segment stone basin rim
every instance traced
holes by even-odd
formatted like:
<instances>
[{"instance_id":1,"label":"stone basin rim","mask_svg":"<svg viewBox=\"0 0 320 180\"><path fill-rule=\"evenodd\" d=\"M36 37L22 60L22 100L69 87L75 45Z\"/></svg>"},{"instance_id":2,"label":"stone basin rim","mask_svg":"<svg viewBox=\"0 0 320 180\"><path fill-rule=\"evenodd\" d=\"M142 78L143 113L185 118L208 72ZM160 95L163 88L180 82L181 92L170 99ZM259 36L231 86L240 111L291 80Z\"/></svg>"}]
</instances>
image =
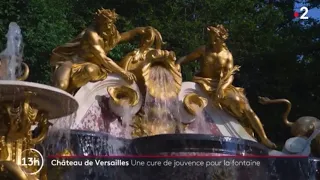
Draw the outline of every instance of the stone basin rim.
<instances>
[{"instance_id":1,"label":"stone basin rim","mask_svg":"<svg viewBox=\"0 0 320 180\"><path fill-rule=\"evenodd\" d=\"M25 86L37 88L44 89L57 92L65 95L71 97L69 98L73 98L74 97L70 94L62 90L55 87L43 84L31 82L24 81L12 80L0 80L0 86L3 85L7 85L11 86L9 85L18 86Z\"/></svg>"},{"instance_id":2,"label":"stone basin rim","mask_svg":"<svg viewBox=\"0 0 320 180\"><path fill-rule=\"evenodd\" d=\"M237 138L235 137L221 136L217 136L205 134L160 134L162 135L157 135L146 137L137 138L132 140L133 145L134 144L145 146L150 146L161 143L165 145L166 141L177 142L191 142L191 144L197 144L201 145L199 147L203 146L204 149L205 145L208 149L210 147L212 148L214 142L220 142L220 144L228 144L232 145L237 146L236 149L240 146L249 147L263 151L267 154L268 150L268 148L261 144L257 142L249 140Z\"/></svg>"},{"instance_id":3,"label":"stone basin rim","mask_svg":"<svg viewBox=\"0 0 320 180\"><path fill-rule=\"evenodd\" d=\"M85 130L71 129L70 132L70 134L74 135L87 136L103 137L107 137L111 139L113 139L125 141L129 141L132 139L128 139L114 136L105 132L99 132L87 130Z\"/></svg>"},{"instance_id":4,"label":"stone basin rim","mask_svg":"<svg viewBox=\"0 0 320 180\"><path fill-rule=\"evenodd\" d=\"M114 136L105 132L97 132L88 130L84 130L72 129L69 131L74 135L80 135L95 136L99 137L100 136L107 136L110 138L129 141L135 141L156 139L177 140L220 140L224 140L227 142L237 142L240 144L252 144L260 146L263 148L267 148L265 146L257 142L249 140L226 136L216 136L208 134L162 134L150 136L140 137L138 138L128 139Z\"/></svg>"},{"instance_id":5,"label":"stone basin rim","mask_svg":"<svg viewBox=\"0 0 320 180\"><path fill-rule=\"evenodd\" d=\"M1 102L1 97L4 91L5 91L5 87L10 88L26 88L26 92L29 88L30 90L35 89L39 90L37 93L41 92L41 95L45 95L47 93L57 94L61 95L64 99L63 100L69 103L69 108L66 108L63 113L61 110L58 112L49 114L49 119L54 119L58 118L65 117L73 113L75 113L79 106L79 105L76 99L70 94L62 90L55 87L43 84L31 82L22 81L14 80L0 80L0 86L2 90L0 90L0 100ZM65 104L63 103L65 102L60 102L61 105ZM50 96L51 98L55 98L54 96ZM12 95L15 95L13 90ZM45 109L48 110L52 110L49 108ZM5 94L11 94L6 92Z\"/></svg>"},{"instance_id":6,"label":"stone basin rim","mask_svg":"<svg viewBox=\"0 0 320 180\"><path fill-rule=\"evenodd\" d=\"M237 151L243 148L237 149L243 145L245 149L250 147L257 150L262 152L258 154L263 156L263 154L267 155L268 149L263 145L257 142L252 141L233 137L220 136L220 137L212 135L204 134L163 134L151 136L135 138L133 139L127 139L114 136L104 132L97 132L85 130L71 130L71 135L75 137L76 136L84 136L101 138L105 138L109 140L116 140L124 142L132 148L145 149L149 149L153 151L158 151L152 147L160 145L168 146L168 141L175 142L179 143L175 145L169 145L172 148L177 149L175 148L181 149L184 142L187 142L184 147L187 149L192 150L192 148L206 148L202 150L213 148L214 144L218 143L223 144L230 145Z\"/></svg>"}]
</instances>

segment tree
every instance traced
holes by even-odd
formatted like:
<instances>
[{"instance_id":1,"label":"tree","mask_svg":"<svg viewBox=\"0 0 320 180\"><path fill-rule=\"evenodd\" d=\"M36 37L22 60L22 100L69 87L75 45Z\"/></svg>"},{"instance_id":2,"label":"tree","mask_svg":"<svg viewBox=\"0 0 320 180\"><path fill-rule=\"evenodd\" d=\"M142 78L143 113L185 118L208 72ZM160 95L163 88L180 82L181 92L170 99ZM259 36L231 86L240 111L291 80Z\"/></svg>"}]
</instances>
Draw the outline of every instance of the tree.
<instances>
[{"instance_id":1,"label":"tree","mask_svg":"<svg viewBox=\"0 0 320 180\"><path fill-rule=\"evenodd\" d=\"M275 98L287 98L292 101L293 107L290 119L295 119L300 116L307 115L320 116L320 112L317 109L320 102L319 69L320 32L319 21L312 19L301 21L294 19L293 15L294 1L270 1L248 0L239 1L211 0L106 0L98 0L93 3L88 0L68 0L64 1L52 0L0 0L0 15L4 18L0 23L0 37L3 37L0 46L3 50L5 42L5 34L10 21L17 21L22 28L26 45L25 50L25 60L30 65L31 71L30 81L33 81L50 84L51 71L48 64L50 53L53 48L70 40L87 26L91 22L93 13L99 8L114 8L121 17L117 23L118 29L122 32L138 26L152 26L158 29L167 43L165 49L174 50L179 58L206 42L205 26L223 23L229 31L230 36L227 45L233 54L236 64L241 65L241 71L236 76L235 84L245 88L252 107L260 116L271 139L283 142L289 135L289 129L285 128L280 118L283 109L262 106L257 103L257 96L267 96ZM119 60L126 53L137 47L135 42L118 45L109 55L115 60ZM183 67L182 71L185 81L191 79L200 66L196 62ZM319 7L319 2L309 0L308 8Z\"/></svg>"}]
</instances>

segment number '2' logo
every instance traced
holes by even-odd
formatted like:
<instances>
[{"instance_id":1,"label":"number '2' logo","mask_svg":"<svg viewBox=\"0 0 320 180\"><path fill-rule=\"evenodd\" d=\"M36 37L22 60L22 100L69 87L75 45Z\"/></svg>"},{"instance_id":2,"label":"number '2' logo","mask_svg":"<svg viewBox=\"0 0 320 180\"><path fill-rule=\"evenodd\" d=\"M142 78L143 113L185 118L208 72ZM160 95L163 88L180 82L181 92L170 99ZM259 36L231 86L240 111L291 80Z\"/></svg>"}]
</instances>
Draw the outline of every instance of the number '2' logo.
<instances>
[{"instance_id":1,"label":"number '2' logo","mask_svg":"<svg viewBox=\"0 0 320 180\"><path fill-rule=\"evenodd\" d=\"M304 12L303 13L300 17L300 19L308 19L308 17L306 16L308 12L308 8L304 6L300 8L300 12Z\"/></svg>"}]
</instances>

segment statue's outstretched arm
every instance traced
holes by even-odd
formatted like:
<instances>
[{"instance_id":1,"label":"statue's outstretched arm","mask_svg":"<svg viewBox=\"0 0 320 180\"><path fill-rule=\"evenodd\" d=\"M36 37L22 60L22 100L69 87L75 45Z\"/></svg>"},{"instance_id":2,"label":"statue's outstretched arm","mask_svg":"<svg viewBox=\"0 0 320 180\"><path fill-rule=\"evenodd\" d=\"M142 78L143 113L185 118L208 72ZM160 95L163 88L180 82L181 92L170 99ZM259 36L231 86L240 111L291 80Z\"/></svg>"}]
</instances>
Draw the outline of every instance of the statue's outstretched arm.
<instances>
[{"instance_id":1,"label":"statue's outstretched arm","mask_svg":"<svg viewBox=\"0 0 320 180\"><path fill-rule=\"evenodd\" d=\"M106 68L109 72L118 73L121 75L125 75L126 73L124 69L123 69L119 66L110 58L106 56L106 53L99 43L100 39L97 34L96 34L93 32L89 32L87 36L87 38L91 48L90 49L92 54L98 59L102 66Z\"/></svg>"},{"instance_id":2,"label":"statue's outstretched arm","mask_svg":"<svg viewBox=\"0 0 320 180\"><path fill-rule=\"evenodd\" d=\"M205 50L205 46L202 46L198 48L191 53L183 57L182 57L176 61L176 64L182 64L196 60L202 56L204 54Z\"/></svg>"},{"instance_id":3,"label":"statue's outstretched arm","mask_svg":"<svg viewBox=\"0 0 320 180\"><path fill-rule=\"evenodd\" d=\"M145 31L146 27L138 27L134 29L126 32L121 33L120 36L121 37L119 41L119 43L127 42L131 40L138 35L141 35L145 33Z\"/></svg>"}]
</instances>

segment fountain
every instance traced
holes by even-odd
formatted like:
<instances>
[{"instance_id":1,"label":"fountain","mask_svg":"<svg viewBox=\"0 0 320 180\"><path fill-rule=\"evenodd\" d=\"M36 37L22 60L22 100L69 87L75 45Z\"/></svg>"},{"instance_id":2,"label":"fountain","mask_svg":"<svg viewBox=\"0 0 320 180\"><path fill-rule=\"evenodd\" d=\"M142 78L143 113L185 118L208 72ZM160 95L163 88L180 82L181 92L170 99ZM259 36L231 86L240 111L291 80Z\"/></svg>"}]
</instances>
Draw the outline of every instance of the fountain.
<instances>
[{"instance_id":1,"label":"fountain","mask_svg":"<svg viewBox=\"0 0 320 180\"><path fill-rule=\"evenodd\" d=\"M25 180L34 179L45 179L46 173L42 168L44 164L44 160L34 148L44 140L49 130L50 124L49 119L58 119L73 113L77 110L78 105L75 99L69 94L59 89L45 85L22 81L28 78L29 73L29 69L26 63L22 62L23 45L21 31L19 27L15 22L10 23L7 35L7 46L5 50L0 53L0 88L0 115L1 123L0 130L1 134L0 157L0 164L1 168L0 175L1 179ZM32 129L38 129L37 135L33 135ZM21 68L22 64L24 67L23 74Z\"/></svg>"},{"instance_id":2,"label":"fountain","mask_svg":"<svg viewBox=\"0 0 320 180\"><path fill-rule=\"evenodd\" d=\"M249 164L256 164L254 156L287 155L274 150L275 146L268 138L258 117L250 107L244 93L244 89L232 86L233 74L239 71L239 66L233 66L233 59L224 42L228 36L227 30L221 25L208 27L208 45L202 46L195 51L177 60L174 52L162 49L163 41L160 32L152 27L139 27L120 34L115 25L118 16L114 10L100 9L96 14L91 26L85 30L75 39L54 49L50 63L56 70L54 74L54 85L72 94L80 104L74 123L71 128L71 143L66 152L62 152L64 159L68 154L87 157L98 156L113 157L117 159L114 165L129 160L136 164L137 156L143 157L152 156L170 157L174 160L190 160L191 156L207 157L206 163L219 163L209 161L214 158L223 157L231 162L236 161L230 157L251 157ZM160 179L171 179L188 177L192 179L257 179L269 179L281 177L294 177L301 175L302 171L307 172L305 176L311 177L309 171L304 168L293 167L296 174L281 170L278 160L259 159L259 166L247 166L237 167L233 166L183 167L148 167L144 166L126 167L78 167L69 169L63 174L64 179L112 179L116 178L125 179ZM136 49L124 56L120 62L116 63L106 56L110 50L120 43L130 41L137 35L141 36L140 44ZM183 82L180 67L182 63L200 59L200 72L194 77L193 82ZM305 167L316 166L318 160L312 159L309 164L306 159L296 161L292 164ZM220 51L225 52L220 56L211 55ZM95 43L100 39L104 40L104 44ZM52 165L48 169L56 169ZM96 52L93 47L99 47Z\"/></svg>"},{"instance_id":3,"label":"fountain","mask_svg":"<svg viewBox=\"0 0 320 180\"><path fill-rule=\"evenodd\" d=\"M118 16L114 10L100 9L95 14L92 24L71 41L54 49L49 63L55 70L53 76L53 84L56 88L20 81L1 81L0 102L5 102L2 111L8 125L4 126L1 155L6 153L5 149L18 150L22 151L39 143L48 157L44 160L60 159L66 161L71 158L82 161L76 158L85 157L93 162L100 163L100 166L82 166L78 164L71 166L56 166L49 162L42 172L48 172L48 177L40 176L35 177L42 179L115 179L228 179L277 179L284 177L314 177L316 173L308 171L319 165L316 158L302 158L286 164L291 173L278 168L284 165L282 160L270 159L269 154L288 158L287 154L309 156L309 141L316 136L316 123L311 127L313 134L304 133L305 138L297 138L304 144L300 151L290 148L293 141L289 140L283 152L275 151L275 146L268 138L258 117L250 107L243 88L232 86L233 76L239 70L239 66L233 66L233 58L224 42L228 37L228 31L221 25L208 27L208 44L177 60L174 52L162 49L164 43L160 32L152 27L138 27L120 34L115 25ZM115 62L106 55L120 43L133 40L136 36L140 36L140 44L136 49L124 56L120 62ZM13 56L19 63L12 63L6 58L1 67L1 77L8 77L12 70L18 70L18 80L26 80L28 67L22 60L21 56ZM191 82L182 82L181 65L192 60L200 60L200 71ZM23 110L21 114L20 126L11 127L18 103ZM7 144L13 141L27 143L28 147L17 149ZM148 167L140 164L149 157L161 157L159 161L155 160ZM30 137L30 125L37 125L39 133ZM19 162L1 156L1 160L19 166ZM50 129L48 119L55 119L53 125ZM260 98L262 104L268 104L268 99ZM24 66L24 75L20 73L21 62ZM24 127L12 136L11 129L15 130ZM24 174L15 172L10 165L11 174ZM241 166L233 165L238 163L246 164ZM23 137L20 132L29 134ZM244 162L245 157L252 157ZM77 115L71 115L75 110ZM187 166L184 162L193 164ZM310 128L306 121L305 126Z\"/></svg>"}]
</instances>

